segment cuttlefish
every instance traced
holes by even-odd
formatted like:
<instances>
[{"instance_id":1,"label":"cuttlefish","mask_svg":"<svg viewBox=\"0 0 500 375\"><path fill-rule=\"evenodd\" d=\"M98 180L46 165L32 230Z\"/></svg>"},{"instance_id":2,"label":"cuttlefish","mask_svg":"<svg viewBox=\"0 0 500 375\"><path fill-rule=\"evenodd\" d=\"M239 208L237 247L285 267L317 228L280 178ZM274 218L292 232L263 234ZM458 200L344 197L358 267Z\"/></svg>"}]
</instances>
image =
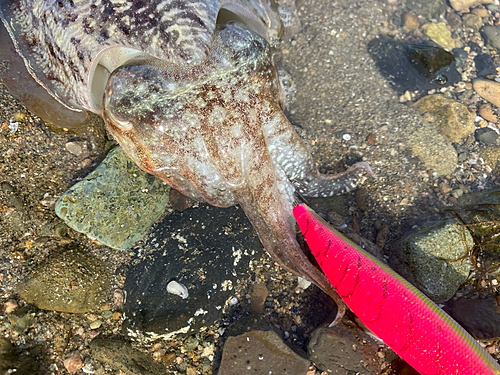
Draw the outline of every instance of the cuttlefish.
<instances>
[{"instance_id":1,"label":"cuttlefish","mask_svg":"<svg viewBox=\"0 0 500 375\"><path fill-rule=\"evenodd\" d=\"M357 163L344 172L336 175L321 175L307 147L283 113L283 96L275 64L268 41L280 36L281 26L274 3L255 1L174 0L166 1L24 1L1 4L2 19L30 73L52 96L71 110L86 109L102 115L107 128L131 158L144 170L157 176L190 198L222 207L240 204L254 226L262 243L273 259L287 270L313 282L339 303L340 299L322 272L312 264L296 239L295 222L292 212L297 197L323 197L350 192L371 170L365 162Z\"/></svg>"}]
</instances>

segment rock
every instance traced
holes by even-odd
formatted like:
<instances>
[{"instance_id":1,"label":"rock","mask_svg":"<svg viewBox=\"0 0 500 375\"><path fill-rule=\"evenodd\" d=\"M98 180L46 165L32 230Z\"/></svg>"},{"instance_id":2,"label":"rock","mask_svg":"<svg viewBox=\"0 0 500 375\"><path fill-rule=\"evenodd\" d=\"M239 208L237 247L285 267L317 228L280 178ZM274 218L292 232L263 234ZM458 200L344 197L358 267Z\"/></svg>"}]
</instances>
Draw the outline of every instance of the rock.
<instances>
[{"instance_id":1,"label":"rock","mask_svg":"<svg viewBox=\"0 0 500 375\"><path fill-rule=\"evenodd\" d=\"M487 9L481 6L482 7L478 7L471 10L471 13L477 15L482 18L484 18L488 17L489 14Z\"/></svg>"},{"instance_id":2,"label":"rock","mask_svg":"<svg viewBox=\"0 0 500 375\"><path fill-rule=\"evenodd\" d=\"M411 30L416 29L418 28L420 24L417 16L412 12L406 12L403 16L403 24L405 28Z\"/></svg>"},{"instance_id":3,"label":"rock","mask_svg":"<svg viewBox=\"0 0 500 375\"><path fill-rule=\"evenodd\" d=\"M16 350L8 339L0 337L0 374L20 374L18 375L38 374L38 365L36 362L34 357L28 354L26 349L23 350L23 354L19 355Z\"/></svg>"},{"instance_id":4,"label":"rock","mask_svg":"<svg viewBox=\"0 0 500 375\"><path fill-rule=\"evenodd\" d=\"M492 2L492 0L450 0L450 4L454 10L458 11L467 10L472 7L479 4L487 4Z\"/></svg>"},{"instance_id":5,"label":"rock","mask_svg":"<svg viewBox=\"0 0 500 375\"><path fill-rule=\"evenodd\" d=\"M229 302L235 295L233 287L243 279L247 283L252 274L249 264L251 260L261 258L263 249L261 243L242 209L238 207L218 208L207 204L173 213L154 225L141 248L136 249L139 260L134 261L128 272L124 287L124 291L127 297L124 308L126 319L123 324L131 335L147 332L170 335L176 332L188 332L213 323L223 316L225 309L230 307ZM189 296L184 299L167 291L167 285L173 280L187 287Z\"/></svg>"},{"instance_id":6,"label":"rock","mask_svg":"<svg viewBox=\"0 0 500 375\"><path fill-rule=\"evenodd\" d=\"M470 270L470 263L468 257L454 261L465 256L475 243L469 232L458 223L456 219L446 219L436 225L409 236L404 240L402 248L402 258L412 274L417 287L437 303L449 300L460 286L468 278Z\"/></svg>"},{"instance_id":7,"label":"rock","mask_svg":"<svg viewBox=\"0 0 500 375\"><path fill-rule=\"evenodd\" d=\"M476 130L475 132L475 136L476 140L489 146L493 145L499 137L498 133L494 130L490 128L486 127L487 128L481 128Z\"/></svg>"},{"instance_id":8,"label":"rock","mask_svg":"<svg viewBox=\"0 0 500 375\"><path fill-rule=\"evenodd\" d=\"M308 370L311 361L301 357L288 347L274 331L251 331L241 335L230 337L227 339L223 349L221 362L218 374L222 375L245 374L269 374L292 375L304 375Z\"/></svg>"},{"instance_id":9,"label":"rock","mask_svg":"<svg viewBox=\"0 0 500 375\"><path fill-rule=\"evenodd\" d=\"M420 15L428 19L434 18L439 19L440 15L444 13L447 7L446 5L446 1L442 0L405 0L405 7L414 12L415 14Z\"/></svg>"},{"instance_id":10,"label":"rock","mask_svg":"<svg viewBox=\"0 0 500 375\"><path fill-rule=\"evenodd\" d=\"M493 57L487 54L480 54L474 58L474 65L475 63L477 73L476 74L477 77L484 77L490 75L496 75L497 71L496 70L496 65L494 61Z\"/></svg>"},{"instance_id":11,"label":"rock","mask_svg":"<svg viewBox=\"0 0 500 375\"><path fill-rule=\"evenodd\" d=\"M500 50L500 26L493 26L487 25L489 26L484 26L481 30L481 32L485 40L485 44L489 44L492 47L498 50Z\"/></svg>"},{"instance_id":12,"label":"rock","mask_svg":"<svg viewBox=\"0 0 500 375\"><path fill-rule=\"evenodd\" d=\"M500 147L496 146L492 147L483 147L479 149L479 156L484 159L484 163L489 166L498 173L500 173Z\"/></svg>"},{"instance_id":13,"label":"rock","mask_svg":"<svg viewBox=\"0 0 500 375\"><path fill-rule=\"evenodd\" d=\"M490 103L500 108L500 83L491 80L481 79L477 79L473 81L473 87L477 94Z\"/></svg>"},{"instance_id":14,"label":"rock","mask_svg":"<svg viewBox=\"0 0 500 375\"><path fill-rule=\"evenodd\" d=\"M439 133L435 127L427 125L424 125L409 136L408 145L416 156L429 168L436 172L438 176L443 176L452 174L455 171L457 163L457 153L454 147Z\"/></svg>"},{"instance_id":15,"label":"rock","mask_svg":"<svg viewBox=\"0 0 500 375\"><path fill-rule=\"evenodd\" d=\"M365 333L358 329L355 330L354 326L349 328L341 322L333 327L322 327L318 328L311 334L311 338L308 344L308 358L315 363L319 370L324 371L329 374L344 374L348 373L359 374L372 374L379 373L372 370L376 368L378 345L374 340Z\"/></svg>"},{"instance_id":16,"label":"rock","mask_svg":"<svg viewBox=\"0 0 500 375\"><path fill-rule=\"evenodd\" d=\"M79 352L74 352L66 355L64 360L63 361L64 366L69 373L72 373L77 371L82 368L84 364L81 357Z\"/></svg>"},{"instance_id":17,"label":"rock","mask_svg":"<svg viewBox=\"0 0 500 375\"><path fill-rule=\"evenodd\" d=\"M163 212L168 201L170 187L156 177L141 170L128 157L119 146L110 151L100 166L83 180L74 185L61 196L56 203L55 209L58 216L65 221L68 226L112 248L125 250L142 237Z\"/></svg>"},{"instance_id":18,"label":"rock","mask_svg":"<svg viewBox=\"0 0 500 375\"><path fill-rule=\"evenodd\" d=\"M427 91L433 89L440 89L451 85L461 80L461 76L456 69L457 63L454 55L438 46L433 46L426 44L410 44L396 41L387 37L379 37L370 41L367 48L371 57L376 63L377 67L384 76L391 84L394 89L401 95L408 91Z\"/></svg>"},{"instance_id":19,"label":"rock","mask_svg":"<svg viewBox=\"0 0 500 375\"><path fill-rule=\"evenodd\" d=\"M445 22L440 22L438 23L429 23L422 25L421 29L429 38L442 47L450 52L455 47L455 43L457 39L452 38L450 30L449 31Z\"/></svg>"},{"instance_id":20,"label":"rock","mask_svg":"<svg viewBox=\"0 0 500 375\"><path fill-rule=\"evenodd\" d=\"M476 116L475 113L469 112L466 106L461 103L445 98L443 95L437 94L435 95L429 95L424 97L415 103L415 106L419 111L428 113L432 119L431 121L436 124L441 134L447 138L450 142L460 142L475 131L474 121Z\"/></svg>"},{"instance_id":21,"label":"rock","mask_svg":"<svg viewBox=\"0 0 500 375\"><path fill-rule=\"evenodd\" d=\"M483 22L481 17L475 14L466 14L462 16L463 23L465 26L473 29L478 30L482 27Z\"/></svg>"},{"instance_id":22,"label":"rock","mask_svg":"<svg viewBox=\"0 0 500 375\"><path fill-rule=\"evenodd\" d=\"M6 324L12 328L19 333L24 333L32 324L35 316L35 312L27 306L17 309L9 316L9 320Z\"/></svg>"},{"instance_id":23,"label":"rock","mask_svg":"<svg viewBox=\"0 0 500 375\"><path fill-rule=\"evenodd\" d=\"M446 311L461 325L470 333L480 339L486 339L500 336L500 309L494 296L490 296L485 299L476 299L462 298L447 304Z\"/></svg>"},{"instance_id":24,"label":"rock","mask_svg":"<svg viewBox=\"0 0 500 375\"><path fill-rule=\"evenodd\" d=\"M127 375L167 375L172 373L159 362L155 362L153 358L149 355L134 349L128 341L120 337L115 337L103 338L97 337L89 343L92 357L96 360L101 361L113 368L122 371Z\"/></svg>"},{"instance_id":25,"label":"rock","mask_svg":"<svg viewBox=\"0 0 500 375\"><path fill-rule=\"evenodd\" d=\"M445 16L445 18L449 26L453 29L457 29L461 27L462 25L462 20L460 16L454 12L447 12Z\"/></svg>"},{"instance_id":26,"label":"rock","mask_svg":"<svg viewBox=\"0 0 500 375\"><path fill-rule=\"evenodd\" d=\"M493 111L491 104L487 103L480 106L479 111L479 115L486 120L494 123L498 122L498 117Z\"/></svg>"},{"instance_id":27,"label":"rock","mask_svg":"<svg viewBox=\"0 0 500 375\"><path fill-rule=\"evenodd\" d=\"M72 313L82 313L98 309L101 302L107 299L111 284L111 276L105 263L93 257L85 251L77 247L55 250L49 257L37 264L21 282L17 289L18 296L41 309Z\"/></svg>"}]
</instances>

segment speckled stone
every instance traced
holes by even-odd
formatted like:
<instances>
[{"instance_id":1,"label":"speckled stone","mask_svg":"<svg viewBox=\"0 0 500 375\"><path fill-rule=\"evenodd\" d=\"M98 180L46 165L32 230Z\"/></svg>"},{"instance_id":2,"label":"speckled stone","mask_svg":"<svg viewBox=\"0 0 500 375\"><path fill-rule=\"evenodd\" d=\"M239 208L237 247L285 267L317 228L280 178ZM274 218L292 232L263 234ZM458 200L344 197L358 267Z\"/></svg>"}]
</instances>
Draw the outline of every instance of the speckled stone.
<instances>
[{"instance_id":1,"label":"speckled stone","mask_svg":"<svg viewBox=\"0 0 500 375\"><path fill-rule=\"evenodd\" d=\"M408 137L408 145L416 156L429 168L441 176L452 174L456 170L458 156L455 149L438 131L435 126L428 124L419 128Z\"/></svg>"},{"instance_id":2,"label":"speckled stone","mask_svg":"<svg viewBox=\"0 0 500 375\"><path fill-rule=\"evenodd\" d=\"M407 237L403 244L402 255L403 260L410 270L414 278L416 286L437 303L446 301L452 297L461 284L467 280L470 270L470 265L468 257L457 261L446 261L437 258L456 259L463 257L474 244L473 238L468 231L462 231L462 228L455 219L446 219L434 226ZM463 240L465 234L466 244Z\"/></svg>"},{"instance_id":3,"label":"speckled stone","mask_svg":"<svg viewBox=\"0 0 500 375\"><path fill-rule=\"evenodd\" d=\"M274 331L251 331L241 335L228 338L224 346L221 363L219 370L219 375L250 374L269 374L292 375L304 375L308 370L311 361L301 357L288 347Z\"/></svg>"},{"instance_id":4,"label":"speckled stone","mask_svg":"<svg viewBox=\"0 0 500 375\"><path fill-rule=\"evenodd\" d=\"M496 106L500 108L500 83L491 80L483 79L477 79L473 81L473 87L477 94L487 101Z\"/></svg>"},{"instance_id":5,"label":"speckled stone","mask_svg":"<svg viewBox=\"0 0 500 375\"><path fill-rule=\"evenodd\" d=\"M443 95L438 94L434 95L429 95L424 97L415 103L415 106L419 111L429 113L432 123L436 124L441 134L447 138L450 142L460 142L475 131L474 123L475 117L475 113L469 112L466 106L461 103L445 98Z\"/></svg>"},{"instance_id":6,"label":"speckled stone","mask_svg":"<svg viewBox=\"0 0 500 375\"><path fill-rule=\"evenodd\" d=\"M490 146L492 147L484 147L480 148L479 153L480 157L484 159L485 164L488 165L494 170L498 173L499 171L500 173L500 147L494 146Z\"/></svg>"},{"instance_id":7,"label":"speckled stone","mask_svg":"<svg viewBox=\"0 0 500 375\"><path fill-rule=\"evenodd\" d=\"M107 298L111 285L111 275L106 266L103 262L93 257L83 249L77 248L66 248L55 251L46 259L37 264L20 283L17 289L18 296L41 309L72 313L80 313L97 310L101 302Z\"/></svg>"},{"instance_id":8,"label":"speckled stone","mask_svg":"<svg viewBox=\"0 0 500 375\"><path fill-rule=\"evenodd\" d=\"M72 228L87 235L112 248L125 250L131 247L133 243L142 238L147 231L163 212L168 202L170 187L156 177L141 170L128 157L119 146L110 151L100 166L81 181L74 185L61 196L56 203L56 214Z\"/></svg>"}]
</instances>

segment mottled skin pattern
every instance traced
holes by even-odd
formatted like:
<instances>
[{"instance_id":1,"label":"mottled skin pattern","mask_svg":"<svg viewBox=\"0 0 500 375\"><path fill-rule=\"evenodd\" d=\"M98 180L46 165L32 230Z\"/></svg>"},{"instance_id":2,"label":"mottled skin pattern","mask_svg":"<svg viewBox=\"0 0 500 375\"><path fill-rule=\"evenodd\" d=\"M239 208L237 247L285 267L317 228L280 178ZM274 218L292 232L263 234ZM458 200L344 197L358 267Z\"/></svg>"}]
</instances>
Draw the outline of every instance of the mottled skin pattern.
<instances>
[{"instance_id":1,"label":"mottled skin pattern","mask_svg":"<svg viewBox=\"0 0 500 375\"><path fill-rule=\"evenodd\" d=\"M276 69L267 42L239 24L233 23L216 30L208 58L200 64L189 66L169 63L159 60L136 60L118 69L111 75L106 88L104 102L104 118L109 130L136 163L147 171L156 175L191 198L224 207L239 203L255 227L264 246L271 256L291 272L313 281L331 295L337 296L323 274L311 264L296 241L295 224L292 213L295 191L305 196L328 196L345 192L355 187L363 173L370 170L364 162L356 165L343 174L327 176L319 174L308 149L284 115L279 101L280 91Z\"/></svg>"},{"instance_id":2,"label":"mottled skin pattern","mask_svg":"<svg viewBox=\"0 0 500 375\"><path fill-rule=\"evenodd\" d=\"M281 97L276 70L266 38L280 36L281 24L273 1L259 0L1 0L0 16L29 72L52 96L72 110L82 108L103 115L107 127L137 164L192 198L224 207L239 203L255 227L263 244L272 257L290 271L314 282L335 299L341 301L323 274L312 265L296 241L292 211L295 193L305 196L327 196L346 192L355 187L364 172L372 173L366 163L359 163L340 175L320 176L305 144L295 132L282 112ZM221 7L232 12L261 36L234 22L216 30L217 15Z\"/></svg>"},{"instance_id":3,"label":"mottled skin pattern","mask_svg":"<svg viewBox=\"0 0 500 375\"><path fill-rule=\"evenodd\" d=\"M206 57L219 10L222 6L241 13L246 17L252 16L269 30L269 35L277 37L281 33L279 18L271 12L276 9L273 2L262 3L258 0L137 0L133 1L113 0L1 0L0 5L0 15L31 75L50 93L62 103L73 109L85 109L99 113L101 98L95 104L91 96L93 74L99 59L112 49L126 47L169 61L180 63L198 63ZM111 61L104 65L114 71L116 61ZM120 52L112 55L111 60L120 60ZM250 9L247 14L243 9Z\"/></svg>"}]
</instances>

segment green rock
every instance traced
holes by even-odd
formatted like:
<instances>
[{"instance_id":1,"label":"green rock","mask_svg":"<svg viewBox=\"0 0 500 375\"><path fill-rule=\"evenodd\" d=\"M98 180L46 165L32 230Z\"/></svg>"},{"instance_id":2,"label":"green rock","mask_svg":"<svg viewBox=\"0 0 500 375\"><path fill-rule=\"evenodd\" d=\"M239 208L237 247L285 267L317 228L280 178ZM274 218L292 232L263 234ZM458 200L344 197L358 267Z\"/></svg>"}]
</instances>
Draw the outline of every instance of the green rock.
<instances>
[{"instance_id":1,"label":"green rock","mask_svg":"<svg viewBox=\"0 0 500 375\"><path fill-rule=\"evenodd\" d=\"M443 95L437 94L435 95L429 95L424 97L415 103L415 107L422 112L426 112L433 124L436 124L441 134L452 142L460 142L475 131L474 121L476 116L475 113L469 112L466 106L461 103L445 98Z\"/></svg>"},{"instance_id":2,"label":"green rock","mask_svg":"<svg viewBox=\"0 0 500 375\"><path fill-rule=\"evenodd\" d=\"M458 40L453 38L452 39L450 29L449 31L445 22L441 22L437 23L429 23L425 24L421 27L423 31L429 38L442 47L449 51L455 48L455 42Z\"/></svg>"},{"instance_id":3,"label":"green rock","mask_svg":"<svg viewBox=\"0 0 500 375\"><path fill-rule=\"evenodd\" d=\"M68 226L112 248L124 250L128 249L138 240L142 238L150 227L163 213L169 198L170 187L158 178L141 170L128 157L119 146L110 151L100 166L83 180L74 185L61 196L56 203L55 209L58 216L65 221Z\"/></svg>"},{"instance_id":4,"label":"green rock","mask_svg":"<svg viewBox=\"0 0 500 375\"><path fill-rule=\"evenodd\" d=\"M111 284L111 275L106 265L83 250L78 248L66 248L54 252L46 259L37 264L29 274L21 282L17 288L18 295L25 300L41 309L72 313L81 313L96 310L102 301L107 299Z\"/></svg>"},{"instance_id":5,"label":"green rock","mask_svg":"<svg viewBox=\"0 0 500 375\"><path fill-rule=\"evenodd\" d=\"M444 302L451 298L462 283L467 280L470 270L470 263L467 254L474 244L471 234L455 219L447 219L418 233L410 235L403 243L403 249L402 258L413 276L417 287L437 303Z\"/></svg>"}]
</instances>

